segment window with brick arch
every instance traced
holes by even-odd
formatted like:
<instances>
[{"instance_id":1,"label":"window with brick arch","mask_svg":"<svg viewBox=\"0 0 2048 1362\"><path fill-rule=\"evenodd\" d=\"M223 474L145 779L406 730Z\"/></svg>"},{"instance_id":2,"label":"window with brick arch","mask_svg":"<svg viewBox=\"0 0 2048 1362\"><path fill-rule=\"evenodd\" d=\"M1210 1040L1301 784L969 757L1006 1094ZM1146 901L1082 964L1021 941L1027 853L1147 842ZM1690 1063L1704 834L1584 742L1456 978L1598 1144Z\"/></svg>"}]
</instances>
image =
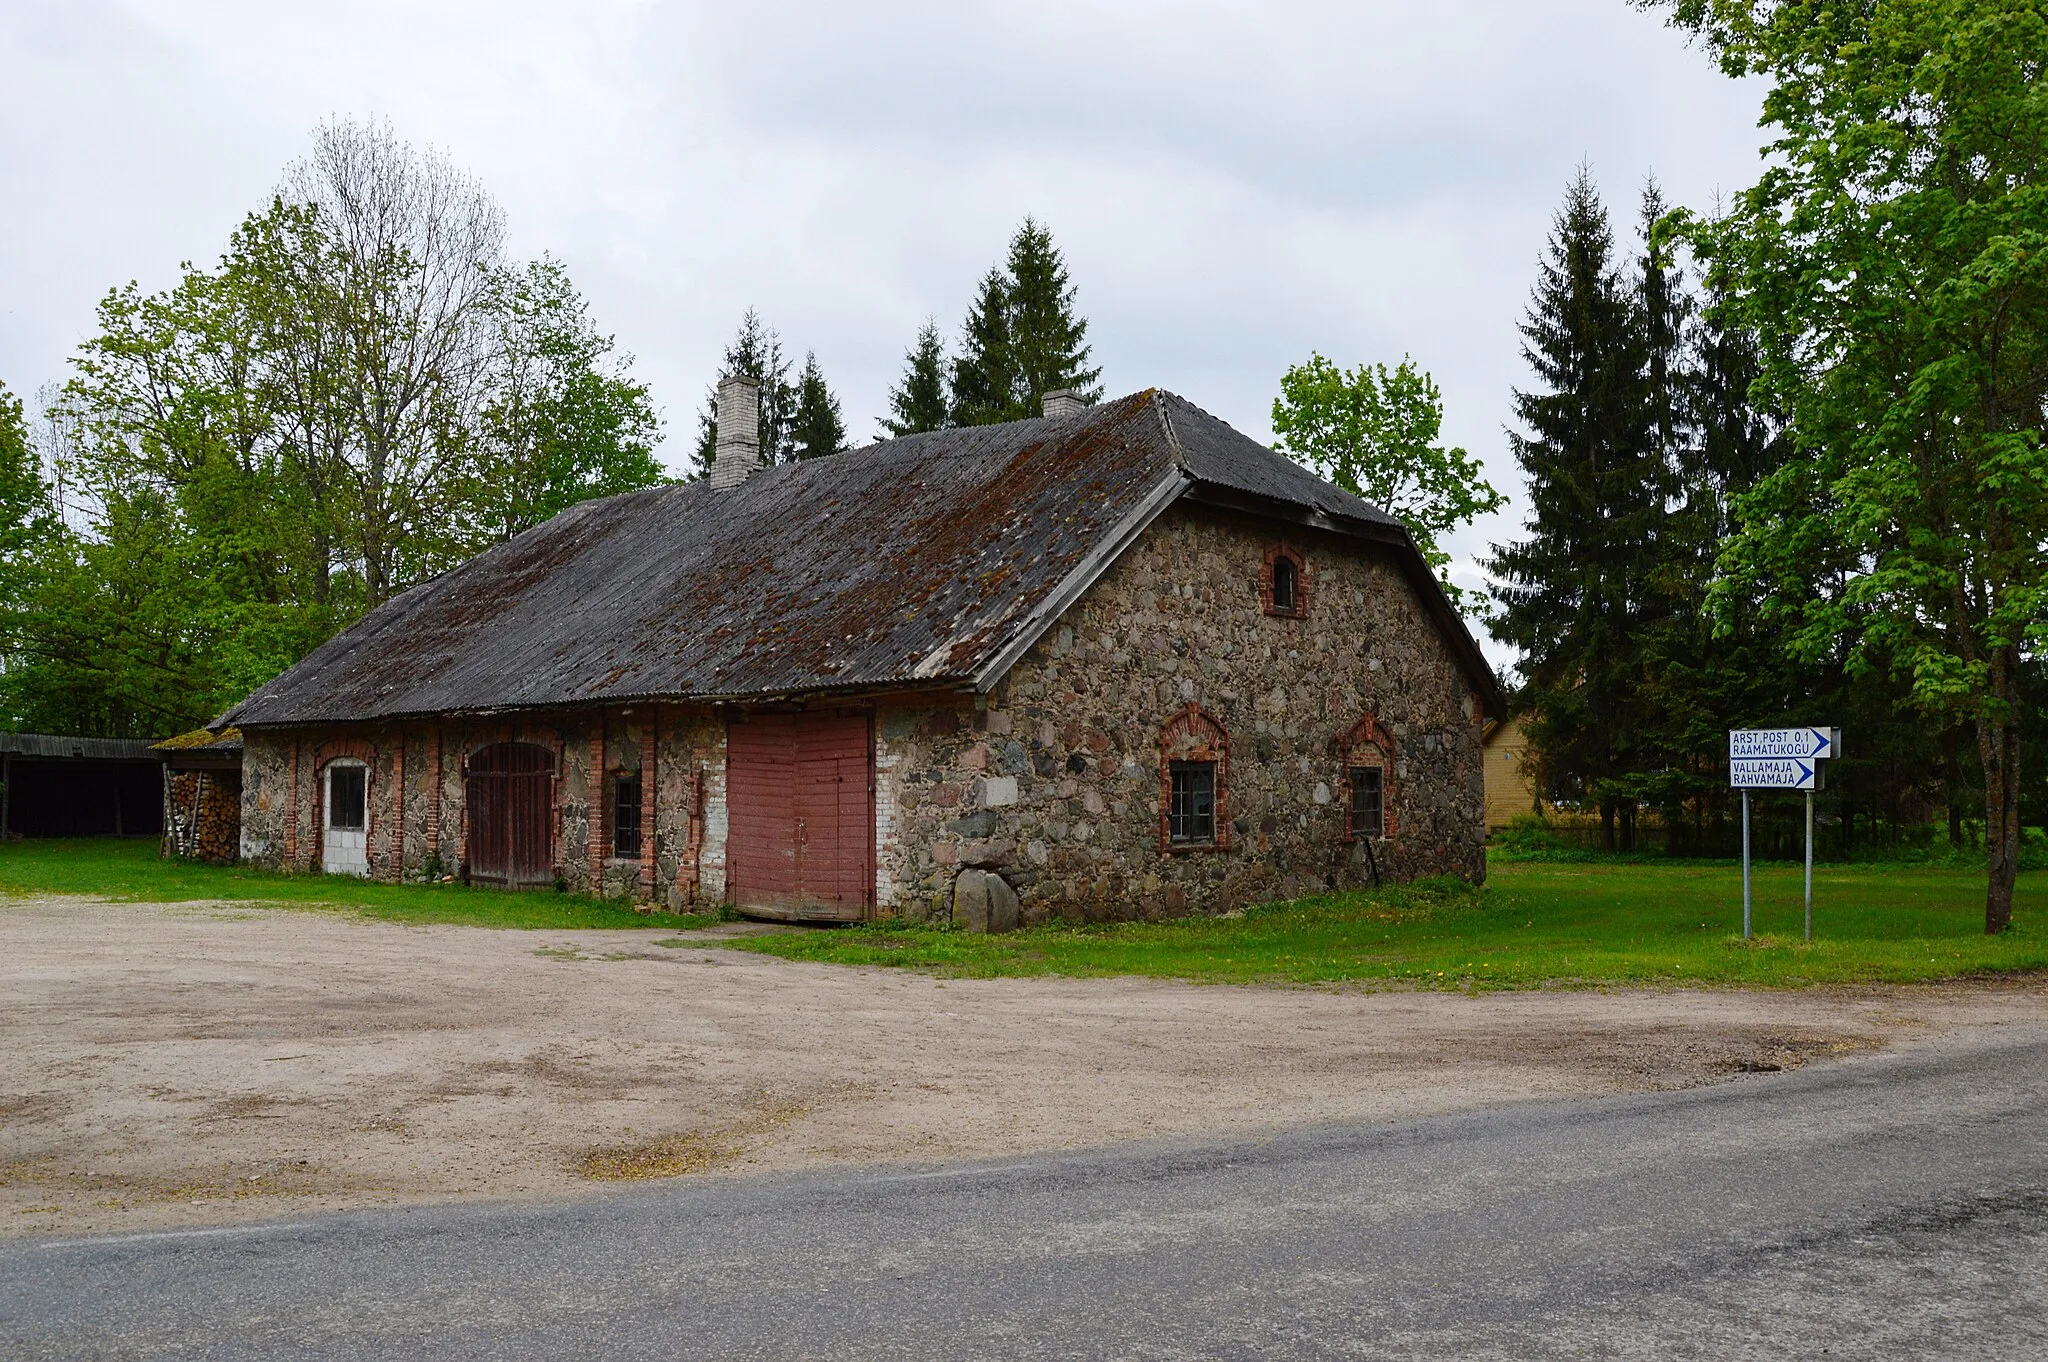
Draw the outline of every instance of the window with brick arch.
<instances>
[{"instance_id":1,"label":"window with brick arch","mask_svg":"<svg viewBox=\"0 0 2048 1362\"><path fill-rule=\"evenodd\" d=\"M1337 737L1337 748L1342 760L1341 779L1345 811L1344 834L1347 841L1393 839L1397 828L1398 752L1394 737L1373 713L1362 715L1353 726Z\"/></svg>"},{"instance_id":2,"label":"window with brick arch","mask_svg":"<svg viewBox=\"0 0 2048 1362\"><path fill-rule=\"evenodd\" d=\"M640 771L621 771L614 775L613 821L613 856L619 859L638 859L641 855L642 788Z\"/></svg>"},{"instance_id":3,"label":"window with brick arch","mask_svg":"<svg viewBox=\"0 0 2048 1362\"><path fill-rule=\"evenodd\" d=\"M1382 765L1355 765L1349 768L1349 832L1353 840L1361 838L1379 839L1385 836L1384 800L1384 769Z\"/></svg>"},{"instance_id":4,"label":"window with brick arch","mask_svg":"<svg viewBox=\"0 0 2048 1362\"><path fill-rule=\"evenodd\" d=\"M1159 833L1161 852L1172 853L1228 849L1231 829L1229 822L1229 737L1221 723L1192 702L1166 722L1161 731Z\"/></svg>"},{"instance_id":5,"label":"window with brick arch","mask_svg":"<svg viewBox=\"0 0 2048 1362\"><path fill-rule=\"evenodd\" d=\"M1261 606L1267 615L1288 618L1304 618L1307 612L1308 576L1306 561L1301 551L1284 541L1269 546L1265 554L1260 579Z\"/></svg>"}]
</instances>

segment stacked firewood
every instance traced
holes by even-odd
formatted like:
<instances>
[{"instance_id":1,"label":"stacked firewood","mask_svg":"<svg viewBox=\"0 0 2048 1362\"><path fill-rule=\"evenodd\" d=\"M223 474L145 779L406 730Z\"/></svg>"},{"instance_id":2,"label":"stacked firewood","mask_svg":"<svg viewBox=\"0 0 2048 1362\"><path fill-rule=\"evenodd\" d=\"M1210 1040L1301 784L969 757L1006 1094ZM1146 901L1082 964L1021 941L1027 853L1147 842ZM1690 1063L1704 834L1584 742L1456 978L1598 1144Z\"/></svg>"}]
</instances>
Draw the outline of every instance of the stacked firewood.
<instances>
[{"instance_id":1,"label":"stacked firewood","mask_svg":"<svg viewBox=\"0 0 2048 1362\"><path fill-rule=\"evenodd\" d=\"M240 793L238 776L219 772L175 772L168 778L164 854L226 865L238 859L240 836Z\"/></svg>"}]
</instances>

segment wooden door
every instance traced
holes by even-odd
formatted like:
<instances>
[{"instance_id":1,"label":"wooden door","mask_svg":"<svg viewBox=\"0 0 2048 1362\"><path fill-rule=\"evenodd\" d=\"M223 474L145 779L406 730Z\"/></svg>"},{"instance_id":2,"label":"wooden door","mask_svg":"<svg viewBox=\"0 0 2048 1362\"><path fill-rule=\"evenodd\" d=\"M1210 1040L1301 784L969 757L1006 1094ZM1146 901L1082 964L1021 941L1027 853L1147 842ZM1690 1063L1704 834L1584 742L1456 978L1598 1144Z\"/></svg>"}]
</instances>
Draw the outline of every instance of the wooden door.
<instances>
[{"instance_id":1,"label":"wooden door","mask_svg":"<svg viewBox=\"0 0 2048 1362\"><path fill-rule=\"evenodd\" d=\"M873 900L873 792L871 730L867 715L765 714L732 721L728 731L728 804L727 896L737 906L766 917L859 921Z\"/></svg>"},{"instance_id":2,"label":"wooden door","mask_svg":"<svg viewBox=\"0 0 2048 1362\"><path fill-rule=\"evenodd\" d=\"M549 749L529 743L501 743L472 753L465 767L465 799L467 818L467 872L471 881L514 888L540 887L553 884L552 819L554 760Z\"/></svg>"}]
</instances>

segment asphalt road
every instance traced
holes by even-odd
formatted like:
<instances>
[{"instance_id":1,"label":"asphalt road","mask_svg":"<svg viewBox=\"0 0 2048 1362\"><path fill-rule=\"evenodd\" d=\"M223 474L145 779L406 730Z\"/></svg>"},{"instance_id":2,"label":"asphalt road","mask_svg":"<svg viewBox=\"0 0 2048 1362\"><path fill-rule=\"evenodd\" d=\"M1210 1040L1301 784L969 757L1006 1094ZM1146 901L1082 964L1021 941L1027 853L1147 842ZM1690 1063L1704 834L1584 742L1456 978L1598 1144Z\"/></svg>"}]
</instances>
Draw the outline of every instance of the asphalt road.
<instances>
[{"instance_id":1,"label":"asphalt road","mask_svg":"<svg viewBox=\"0 0 2048 1362\"><path fill-rule=\"evenodd\" d=\"M1897 1357L2048 1358L2048 1027L2006 1027L1993 1037L1664 1095L1533 1105L1397 1126L1325 1128L1229 1146L1155 1146L986 1166L664 1186L577 1204L363 1213L236 1229L0 1244L0 1351L10 1358L750 1358Z\"/></svg>"}]
</instances>

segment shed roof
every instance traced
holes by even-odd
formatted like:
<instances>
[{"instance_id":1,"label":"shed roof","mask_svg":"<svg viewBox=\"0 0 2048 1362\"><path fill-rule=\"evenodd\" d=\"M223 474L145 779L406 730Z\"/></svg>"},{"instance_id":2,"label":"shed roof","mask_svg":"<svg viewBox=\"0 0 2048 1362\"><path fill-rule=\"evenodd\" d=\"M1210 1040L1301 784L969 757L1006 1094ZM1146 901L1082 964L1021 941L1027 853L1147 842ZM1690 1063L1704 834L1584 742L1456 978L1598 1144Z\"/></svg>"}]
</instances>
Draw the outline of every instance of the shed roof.
<instances>
[{"instance_id":1,"label":"shed roof","mask_svg":"<svg viewBox=\"0 0 2048 1362\"><path fill-rule=\"evenodd\" d=\"M1047 418L908 436L821 459L764 469L730 490L695 482L585 502L382 605L225 714L219 722L261 727L656 699L743 699L900 687L989 687L1160 511L1187 494L1392 545L1494 708L1494 677L1399 522L1176 397L1151 389L1063 419Z\"/></svg>"},{"instance_id":2,"label":"shed roof","mask_svg":"<svg viewBox=\"0 0 2048 1362\"><path fill-rule=\"evenodd\" d=\"M153 760L155 756L149 739L118 739L6 732L0 734L0 753L27 757L96 760Z\"/></svg>"}]
</instances>

